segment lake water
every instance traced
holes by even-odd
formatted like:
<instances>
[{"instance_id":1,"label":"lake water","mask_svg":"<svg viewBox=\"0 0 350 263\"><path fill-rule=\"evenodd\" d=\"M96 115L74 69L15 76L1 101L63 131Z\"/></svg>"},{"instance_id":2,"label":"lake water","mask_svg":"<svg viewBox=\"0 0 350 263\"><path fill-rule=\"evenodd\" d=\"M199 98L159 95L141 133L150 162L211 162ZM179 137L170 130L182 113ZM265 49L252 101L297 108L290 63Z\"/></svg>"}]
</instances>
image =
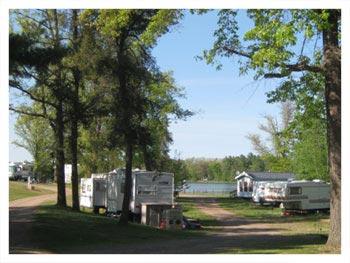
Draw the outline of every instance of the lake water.
<instances>
[{"instance_id":1,"label":"lake water","mask_svg":"<svg viewBox=\"0 0 350 263\"><path fill-rule=\"evenodd\" d=\"M187 182L187 188L182 192L187 193L226 193L231 192L236 189L236 184L232 183L215 183L207 182L209 183L201 182Z\"/></svg>"}]
</instances>

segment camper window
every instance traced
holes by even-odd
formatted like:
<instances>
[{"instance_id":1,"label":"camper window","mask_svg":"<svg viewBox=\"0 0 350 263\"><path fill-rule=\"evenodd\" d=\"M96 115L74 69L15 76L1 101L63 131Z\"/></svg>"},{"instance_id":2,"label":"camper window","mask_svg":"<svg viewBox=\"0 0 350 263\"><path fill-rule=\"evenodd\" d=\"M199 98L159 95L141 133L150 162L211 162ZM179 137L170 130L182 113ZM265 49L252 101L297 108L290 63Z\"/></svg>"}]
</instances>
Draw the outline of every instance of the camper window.
<instances>
[{"instance_id":1,"label":"camper window","mask_svg":"<svg viewBox=\"0 0 350 263\"><path fill-rule=\"evenodd\" d=\"M289 190L289 194L292 195L297 195L302 194L302 188L300 187L290 187Z\"/></svg>"},{"instance_id":2,"label":"camper window","mask_svg":"<svg viewBox=\"0 0 350 263\"><path fill-rule=\"evenodd\" d=\"M139 186L138 189L137 194L140 195L156 195L156 190L155 186L154 188L142 186Z\"/></svg>"},{"instance_id":3,"label":"camper window","mask_svg":"<svg viewBox=\"0 0 350 263\"><path fill-rule=\"evenodd\" d=\"M121 189L120 191L123 195L125 187L125 182L122 182L121 185Z\"/></svg>"},{"instance_id":4,"label":"camper window","mask_svg":"<svg viewBox=\"0 0 350 263\"><path fill-rule=\"evenodd\" d=\"M87 192L91 192L91 185L87 185Z\"/></svg>"},{"instance_id":5,"label":"camper window","mask_svg":"<svg viewBox=\"0 0 350 263\"><path fill-rule=\"evenodd\" d=\"M85 193L86 191L86 184L84 183L83 182L81 187L82 189L82 193Z\"/></svg>"}]
</instances>

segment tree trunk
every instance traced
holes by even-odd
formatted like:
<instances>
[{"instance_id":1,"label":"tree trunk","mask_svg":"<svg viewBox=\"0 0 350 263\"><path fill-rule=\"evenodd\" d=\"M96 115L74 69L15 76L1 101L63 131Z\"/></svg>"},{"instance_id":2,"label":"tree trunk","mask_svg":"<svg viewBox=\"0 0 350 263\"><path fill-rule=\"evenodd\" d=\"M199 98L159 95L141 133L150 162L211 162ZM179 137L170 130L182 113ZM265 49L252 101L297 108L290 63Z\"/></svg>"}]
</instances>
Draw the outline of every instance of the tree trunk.
<instances>
[{"instance_id":1,"label":"tree trunk","mask_svg":"<svg viewBox=\"0 0 350 263\"><path fill-rule=\"evenodd\" d=\"M78 170L77 153L77 149L78 129L77 121L72 119L71 125L70 147L71 154L72 168L72 174L71 178L72 188L72 206L73 210L79 211L80 210L79 197L79 192L78 187L79 189L78 178Z\"/></svg>"},{"instance_id":2,"label":"tree trunk","mask_svg":"<svg viewBox=\"0 0 350 263\"><path fill-rule=\"evenodd\" d=\"M57 181L57 206L62 207L66 207L66 199L65 182L64 163L65 165L64 148L64 133L63 110L63 104L61 100L56 110L56 117L55 138L56 142L55 157L55 177Z\"/></svg>"},{"instance_id":3,"label":"tree trunk","mask_svg":"<svg viewBox=\"0 0 350 263\"><path fill-rule=\"evenodd\" d=\"M80 211L79 196L79 192L78 187L79 189L78 174L78 159L77 155L78 151L77 147L78 135L78 121L79 103L79 97L80 77L80 73L79 69L75 68L73 70L74 84L74 88L72 96L71 133L70 140L70 147L72 162L72 175L71 179L72 187L72 206L73 210ZM78 35L77 14L77 10L73 9L72 12L72 20L73 42L73 46L76 51L78 48Z\"/></svg>"},{"instance_id":4,"label":"tree trunk","mask_svg":"<svg viewBox=\"0 0 350 263\"><path fill-rule=\"evenodd\" d=\"M132 175L132 155L133 149L132 144L130 140L127 140L126 145L126 156L125 154L126 164L125 177L124 196L122 210L122 212L119 223L125 225L128 223L129 215L129 209L131 193Z\"/></svg>"},{"instance_id":5,"label":"tree trunk","mask_svg":"<svg viewBox=\"0 0 350 263\"><path fill-rule=\"evenodd\" d=\"M330 216L330 231L327 243L328 246L340 248L341 244L341 51L338 38L340 34L339 29L339 23L341 14L339 10L330 10L329 14L328 22L330 26L323 30L323 47L325 75L325 93L327 117L328 158L329 158L330 169L331 189Z\"/></svg>"},{"instance_id":6,"label":"tree trunk","mask_svg":"<svg viewBox=\"0 0 350 263\"><path fill-rule=\"evenodd\" d=\"M143 144L142 146L143 158L145 167L147 171L153 171L155 169L155 165L153 161L152 160L151 154L148 152L146 144Z\"/></svg>"}]
</instances>

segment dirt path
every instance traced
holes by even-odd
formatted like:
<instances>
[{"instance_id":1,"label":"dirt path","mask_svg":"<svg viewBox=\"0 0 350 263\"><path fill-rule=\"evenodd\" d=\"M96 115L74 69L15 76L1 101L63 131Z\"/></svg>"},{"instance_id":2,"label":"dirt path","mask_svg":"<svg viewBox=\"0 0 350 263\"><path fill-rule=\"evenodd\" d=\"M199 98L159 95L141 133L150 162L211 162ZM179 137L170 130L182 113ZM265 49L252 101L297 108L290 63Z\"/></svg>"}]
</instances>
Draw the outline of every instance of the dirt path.
<instances>
[{"instance_id":1,"label":"dirt path","mask_svg":"<svg viewBox=\"0 0 350 263\"><path fill-rule=\"evenodd\" d=\"M243 217L236 216L235 214L220 207L215 198L210 199L207 198L203 199L198 199L197 208L206 214L214 218L218 221L218 225L216 226L205 227L210 230L214 230L214 234L221 235L239 236L244 235L275 235L280 234L281 229L278 224L268 224L259 222L259 220L251 219Z\"/></svg>"},{"instance_id":2,"label":"dirt path","mask_svg":"<svg viewBox=\"0 0 350 263\"><path fill-rule=\"evenodd\" d=\"M9 219L10 249L10 253L44 253L39 248L35 249L36 245L32 242L32 231L33 217L38 206L43 203L49 201L56 199L56 193L31 197L20 199L10 202L9 207Z\"/></svg>"}]
</instances>

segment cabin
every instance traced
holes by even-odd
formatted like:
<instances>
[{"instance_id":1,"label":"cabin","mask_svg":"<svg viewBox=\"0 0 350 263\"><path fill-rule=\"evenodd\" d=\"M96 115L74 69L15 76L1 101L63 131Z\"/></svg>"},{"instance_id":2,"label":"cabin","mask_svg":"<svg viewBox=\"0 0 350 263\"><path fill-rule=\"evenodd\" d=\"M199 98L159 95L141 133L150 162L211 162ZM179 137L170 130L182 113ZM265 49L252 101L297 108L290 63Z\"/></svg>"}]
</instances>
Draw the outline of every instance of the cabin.
<instances>
[{"instance_id":1,"label":"cabin","mask_svg":"<svg viewBox=\"0 0 350 263\"><path fill-rule=\"evenodd\" d=\"M252 198L252 196L254 189L260 185L265 182L284 181L289 181L294 179L294 174L290 173L282 173L260 172L243 172L238 175L234 178L237 180L237 197L246 198Z\"/></svg>"}]
</instances>

